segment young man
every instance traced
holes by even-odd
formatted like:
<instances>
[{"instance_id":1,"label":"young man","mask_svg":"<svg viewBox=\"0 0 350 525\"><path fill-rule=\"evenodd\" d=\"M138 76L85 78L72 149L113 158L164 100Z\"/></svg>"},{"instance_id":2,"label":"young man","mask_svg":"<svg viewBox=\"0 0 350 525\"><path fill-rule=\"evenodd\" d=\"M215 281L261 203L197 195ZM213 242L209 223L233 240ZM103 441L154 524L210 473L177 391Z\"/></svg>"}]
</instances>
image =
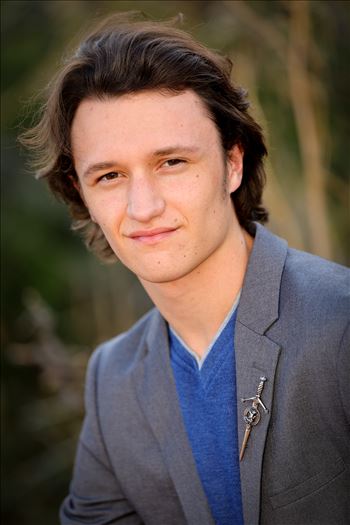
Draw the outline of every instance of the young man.
<instances>
[{"instance_id":1,"label":"young man","mask_svg":"<svg viewBox=\"0 0 350 525\"><path fill-rule=\"evenodd\" d=\"M259 224L268 218L260 202L265 178L262 161L266 152L260 128L249 115L244 93L230 82L231 63L194 41L189 35L166 24L132 21L114 16L93 32L81 45L52 84L41 122L25 137L26 144L43 152L41 175L47 177L52 190L68 203L77 228L84 230L88 245L104 258L114 254L137 275L156 307L129 331L102 345L90 360L86 389L86 415L79 443L71 489L61 508L61 524L110 524L115 523L160 525L259 524L345 524L349 518L349 330L349 272L343 267L294 250Z\"/></svg>"}]
</instances>

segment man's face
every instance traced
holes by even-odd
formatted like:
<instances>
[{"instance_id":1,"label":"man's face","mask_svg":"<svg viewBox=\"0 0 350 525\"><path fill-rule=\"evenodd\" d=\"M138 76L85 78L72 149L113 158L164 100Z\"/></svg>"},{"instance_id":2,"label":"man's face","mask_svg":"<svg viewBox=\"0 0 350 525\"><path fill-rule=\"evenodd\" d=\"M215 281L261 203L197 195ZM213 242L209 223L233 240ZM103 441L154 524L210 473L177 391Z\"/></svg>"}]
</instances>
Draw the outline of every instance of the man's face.
<instances>
[{"instance_id":1,"label":"man's face","mask_svg":"<svg viewBox=\"0 0 350 525\"><path fill-rule=\"evenodd\" d=\"M227 241L236 218L230 195L241 183L242 155L238 147L233 148L228 159L224 156L216 126L209 117L200 98L189 90L176 95L151 91L101 100L85 99L78 108L73 122L71 136L75 169L79 177L80 191L94 221L98 223L117 257L142 280L154 283L175 281L195 271L218 251Z\"/></svg>"}]
</instances>

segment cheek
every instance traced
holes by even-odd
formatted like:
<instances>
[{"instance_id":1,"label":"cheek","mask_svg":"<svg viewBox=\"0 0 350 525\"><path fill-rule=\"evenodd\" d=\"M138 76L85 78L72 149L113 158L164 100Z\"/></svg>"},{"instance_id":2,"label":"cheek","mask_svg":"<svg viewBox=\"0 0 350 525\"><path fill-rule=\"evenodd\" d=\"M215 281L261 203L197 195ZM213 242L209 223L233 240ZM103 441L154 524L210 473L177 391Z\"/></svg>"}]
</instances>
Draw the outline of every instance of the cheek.
<instances>
[{"instance_id":1,"label":"cheek","mask_svg":"<svg viewBox=\"0 0 350 525\"><path fill-rule=\"evenodd\" d=\"M90 213L95 219L98 224L103 228L108 227L112 222L116 222L121 213L121 207L120 199L113 198L113 195L101 196L91 195L87 194L85 201Z\"/></svg>"},{"instance_id":2,"label":"cheek","mask_svg":"<svg viewBox=\"0 0 350 525\"><path fill-rule=\"evenodd\" d=\"M189 202L193 205L194 203L199 210L210 213L213 208L219 208L223 207L225 198L228 194L227 189L227 184L223 174L217 172L213 172L208 174L198 176L198 182L193 189L193 193L189 197Z\"/></svg>"}]
</instances>

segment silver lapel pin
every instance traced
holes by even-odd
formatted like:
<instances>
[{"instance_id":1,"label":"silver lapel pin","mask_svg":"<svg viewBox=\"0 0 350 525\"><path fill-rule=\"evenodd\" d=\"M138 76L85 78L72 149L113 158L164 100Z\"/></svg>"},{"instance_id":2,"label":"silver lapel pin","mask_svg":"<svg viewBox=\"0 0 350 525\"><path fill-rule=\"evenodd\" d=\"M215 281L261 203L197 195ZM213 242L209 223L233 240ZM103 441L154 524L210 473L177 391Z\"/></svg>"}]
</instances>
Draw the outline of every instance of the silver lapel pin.
<instances>
[{"instance_id":1,"label":"silver lapel pin","mask_svg":"<svg viewBox=\"0 0 350 525\"><path fill-rule=\"evenodd\" d=\"M268 410L264 404L261 399L261 395L264 387L265 382L267 381L267 377L260 377L260 381L258 387L256 396L241 399L242 402L252 401L251 407L245 409L243 414L243 418L246 424L246 426L242 444L240 452L240 462L243 458L244 454L248 441L251 431L252 427L258 424L260 420L261 416L259 410L259 406L261 406L266 414Z\"/></svg>"}]
</instances>

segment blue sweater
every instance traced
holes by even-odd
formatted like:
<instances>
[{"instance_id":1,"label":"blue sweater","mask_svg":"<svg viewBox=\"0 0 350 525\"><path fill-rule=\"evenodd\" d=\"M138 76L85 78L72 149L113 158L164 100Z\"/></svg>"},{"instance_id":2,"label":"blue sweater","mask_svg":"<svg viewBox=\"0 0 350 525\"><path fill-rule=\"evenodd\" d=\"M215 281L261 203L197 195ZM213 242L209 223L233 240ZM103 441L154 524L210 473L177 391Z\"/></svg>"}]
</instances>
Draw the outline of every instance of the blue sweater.
<instances>
[{"instance_id":1,"label":"blue sweater","mask_svg":"<svg viewBox=\"0 0 350 525\"><path fill-rule=\"evenodd\" d=\"M200 369L195 358L170 328L169 332L171 360L182 414L200 479L208 500L216 525L243 525L237 431L236 382L234 344L234 334L236 315L235 311L224 322Z\"/></svg>"}]
</instances>

